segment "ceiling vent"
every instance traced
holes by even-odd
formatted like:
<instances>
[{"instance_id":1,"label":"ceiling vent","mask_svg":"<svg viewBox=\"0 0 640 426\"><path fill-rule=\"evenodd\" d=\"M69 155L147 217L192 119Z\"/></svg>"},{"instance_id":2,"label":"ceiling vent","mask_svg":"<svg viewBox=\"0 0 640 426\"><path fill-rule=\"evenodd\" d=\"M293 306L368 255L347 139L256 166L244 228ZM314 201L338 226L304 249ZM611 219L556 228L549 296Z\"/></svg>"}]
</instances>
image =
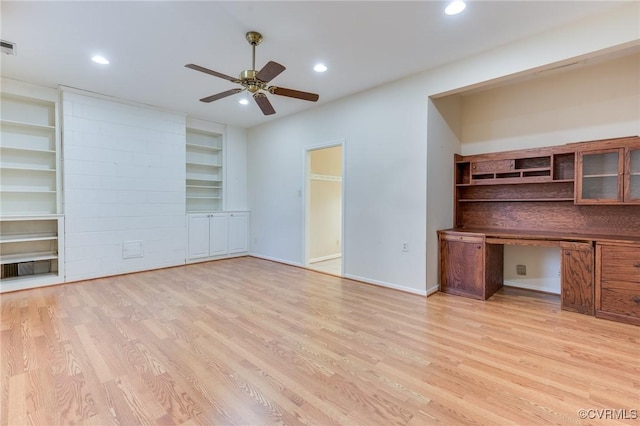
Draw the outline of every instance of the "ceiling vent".
<instances>
[{"instance_id":1,"label":"ceiling vent","mask_svg":"<svg viewBox=\"0 0 640 426\"><path fill-rule=\"evenodd\" d=\"M0 40L0 51L3 53L10 55L15 55L16 53L16 45L15 43L3 40Z\"/></svg>"}]
</instances>

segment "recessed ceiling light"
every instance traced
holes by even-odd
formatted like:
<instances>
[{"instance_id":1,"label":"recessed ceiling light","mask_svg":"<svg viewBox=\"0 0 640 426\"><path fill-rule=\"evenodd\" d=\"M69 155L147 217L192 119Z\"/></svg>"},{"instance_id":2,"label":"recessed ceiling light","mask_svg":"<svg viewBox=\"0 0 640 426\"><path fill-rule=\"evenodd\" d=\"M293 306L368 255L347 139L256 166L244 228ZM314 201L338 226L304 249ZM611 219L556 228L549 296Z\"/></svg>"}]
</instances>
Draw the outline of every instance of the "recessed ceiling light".
<instances>
[{"instance_id":1,"label":"recessed ceiling light","mask_svg":"<svg viewBox=\"0 0 640 426\"><path fill-rule=\"evenodd\" d=\"M462 12L466 7L466 3L464 1L460 0L456 0L454 1L453 1L446 7L445 12L448 15L455 15Z\"/></svg>"},{"instance_id":2,"label":"recessed ceiling light","mask_svg":"<svg viewBox=\"0 0 640 426\"><path fill-rule=\"evenodd\" d=\"M104 57L99 55L96 55L91 58L93 62L103 65L106 65L110 63L110 61Z\"/></svg>"},{"instance_id":3,"label":"recessed ceiling light","mask_svg":"<svg viewBox=\"0 0 640 426\"><path fill-rule=\"evenodd\" d=\"M248 105L249 103L248 99L247 99L243 97L243 99L242 97L239 101L239 103L242 105Z\"/></svg>"},{"instance_id":4,"label":"recessed ceiling light","mask_svg":"<svg viewBox=\"0 0 640 426\"><path fill-rule=\"evenodd\" d=\"M313 69L314 69L314 71L321 73L327 71L327 67L323 64L321 63L319 63L315 65Z\"/></svg>"}]
</instances>

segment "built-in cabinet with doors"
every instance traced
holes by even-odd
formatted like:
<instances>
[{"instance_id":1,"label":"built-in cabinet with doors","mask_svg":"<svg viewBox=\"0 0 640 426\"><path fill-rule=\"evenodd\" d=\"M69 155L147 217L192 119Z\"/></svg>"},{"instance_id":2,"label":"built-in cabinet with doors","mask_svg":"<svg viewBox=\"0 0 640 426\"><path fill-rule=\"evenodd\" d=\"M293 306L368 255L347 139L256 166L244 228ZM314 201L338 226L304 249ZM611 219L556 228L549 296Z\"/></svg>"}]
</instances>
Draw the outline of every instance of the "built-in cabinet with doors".
<instances>
[{"instance_id":1,"label":"built-in cabinet with doors","mask_svg":"<svg viewBox=\"0 0 640 426\"><path fill-rule=\"evenodd\" d=\"M57 90L42 88L7 79L2 79L1 106L0 169L0 253L1 270L0 292L15 290L62 282L64 265L63 258L64 221L61 212L60 132L59 125L59 94Z\"/></svg>"},{"instance_id":2,"label":"built-in cabinet with doors","mask_svg":"<svg viewBox=\"0 0 640 426\"><path fill-rule=\"evenodd\" d=\"M628 142L628 145L601 150L577 152L577 159L576 203L583 204L595 204L599 203L608 204L640 204L640 143L631 139L620 143Z\"/></svg>"},{"instance_id":3,"label":"built-in cabinet with doors","mask_svg":"<svg viewBox=\"0 0 640 426\"><path fill-rule=\"evenodd\" d=\"M186 133L186 184L185 188L187 221L187 261L199 261L243 254L248 251L248 212L225 211L224 193L225 141L226 130L224 125L188 117Z\"/></svg>"},{"instance_id":4,"label":"built-in cabinet with doors","mask_svg":"<svg viewBox=\"0 0 640 426\"><path fill-rule=\"evenodd\" d=\"M440 250L440 290L447 293L486 300L502 285L502 246L507 245L521 245L559 247L561 255L561 309L634 324L640 324L640 178L640 136L604 140L575 143L551 147L465 156L456 155L454 159L454 228L438 231Z\"/></svg>"},{"instance_id":5,"label":"built-in cabinet with doors","mask_svg":"<svg viewBox=\"0 0 640 426\"><path fill-rule=\"evenodd\" d=\"M242 254L248 252L248 212L217 212L215 213L199 213L187 215L188 221L188 261L196 261Z\"/></svg>"}]
</instances>

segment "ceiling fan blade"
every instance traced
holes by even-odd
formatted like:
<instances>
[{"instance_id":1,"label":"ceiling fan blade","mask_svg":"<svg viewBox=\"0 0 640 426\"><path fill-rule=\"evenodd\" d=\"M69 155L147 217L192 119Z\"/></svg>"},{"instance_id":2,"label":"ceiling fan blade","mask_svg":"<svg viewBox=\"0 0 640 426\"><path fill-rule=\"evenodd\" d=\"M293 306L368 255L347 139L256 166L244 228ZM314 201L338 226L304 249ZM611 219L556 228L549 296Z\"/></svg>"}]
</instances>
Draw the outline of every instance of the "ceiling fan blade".
<instances>
[{"instance_id":1,"label":"ceiling fan blade","mask_svg":"<svg viewBox=\"0 0 640 426\"><path fill-rule=\"evenodd\" d=\"M185 67L198 71L205 73L234 82L238 82L238 79L209 69L193 64L186 64Z\"/></svg>"},{"instance_id":2,"label":"ceiling fan blade","mask_svg":"<svg viewBox=\"0 0 640 426\"><path fill-rule=\"evenodd\" d=\"M284 71L286 68L282 65L273 61L270 61L257 73L256 78L266 83L270 81Z\"/></svg>"},{"instance_id":3,"label":"ceiling fan blade","mask_svg":"<svg viewBox=\"0 0 640 426\"><path fill-rule=\"evenodd\" d=\"M315 102L319 99L319 95L317 94L306 92L290 89L272 86L268 88L270 93L277 95L289 97Z\"/></svg>"},{"instance_id":4,"label":"ceiling fan blade","mask_svg":"<svg viewBox=\"0 0 640 426\"><path fill-rule=\"evenodd\" d=\"M235 88L237 89L232 89L200 99L201 102L205 102L207 103L221 99L238 93L244 90L240 88Z\"/></svg>"},{"instance_id":5,"label":"ceiling fan blade","mask_svg":"<svg viewBox=\"0 0 640 426\"><path fill-rule=\"evenodd\" d=\"M264 93L257 93L253 95L253 97L262 111L264 115L270 115L275 114L275 111L272 105Z\"/></svg>"}]
</instances>

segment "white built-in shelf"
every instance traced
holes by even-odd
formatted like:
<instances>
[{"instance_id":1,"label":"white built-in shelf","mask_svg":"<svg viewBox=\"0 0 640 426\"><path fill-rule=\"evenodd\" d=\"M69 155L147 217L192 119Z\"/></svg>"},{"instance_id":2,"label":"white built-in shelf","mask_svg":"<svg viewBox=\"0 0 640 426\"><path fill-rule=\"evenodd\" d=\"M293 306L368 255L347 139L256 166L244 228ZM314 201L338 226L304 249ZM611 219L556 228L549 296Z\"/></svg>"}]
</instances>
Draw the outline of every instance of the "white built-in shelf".
<instances>
[{"instance_id":1,"label":"white built-in shelf","mask_svg":"<svg viewBox=\"0 0 640 426\"><path fill-rule=\"evenodd\" d=\"M34 123L24 122L9 120L0 120L1 126L12 126L17 127L37 129L48 130L55 130L55 126L50 125L46 125Z\"/></svg>"},{"instance_id":2,"label":"white built-in shelf","mask_svg":"<svg viewBox=\"0 0 640 426\"><path fill-rule=\"evenodd\" d=\"M221 165L204 163L192 162L187 162L187 165L200 166L216 168L220 168L222 167Z\"/></svg>"},{"instance_id":3,"label":"white built-in shelf","mask_svg":"<svg viewBox=\"0 0 640 426\"><path fill-rule=\"evenodd\" d=\"M25 253L6 255L0 256L0 264L8 264L37 261L57 259L58 257L56 252L51 251L49 252L43 252Z\"/></svg>"},{"instance_id":4,"label":"white built-in shelf","mask_svg":"<svg viewBox=\"0 0 640 426\"><path fill-rule=\"evenodd\" d=\"M217 196L187 196L187 199L221 199L221 197Z\"/></svg>"},{"instance_id":5,"label":"white built-in shelf","mask_svg":"<svg viewBox=\"0 0 640 426\"><path fill-rule=\"evenodd\" d=\"M215 189L221 189L222 187L223 186L218 186L200 185L186 185L187 188L196 188Z\"/></svg>"},{"instance_id":6,"label":"white built-in shelf","mask_svg":"<svg viewBox=\"0 0 640 426\"><path fill-rule=\"evenodd\" d=\"M35 148L25 148L12 146L8 146L2 145L0 148L1 150L14 151L19 151L33 153L42 153L55 154L56 152L55 150L33 149Z\"/></svg>"},{"instance_id":7,"label":"white built-in shelf","mask_svg":"<svg viewBox=\"0 0 640 426\"><path fill-rule=\"evenodd\" d=\"M2 188L4 189L0 189L0 192L5 193L21 193L42 194L54 194L57 192L53 190L49 190L25 189L6 189ZM33 214L29 212L25 212L25 215L31 215ZM40 212L35 212L38 214L43 214Z\"/></svg>"},{"instance_id":8,"label":"white built-in shelf","mask_svg":"<svg viewBox=\"0 0 640 426\"><path fill-rule=\"evenodd\" d=\"M46 233L41 234L27 234L5 235L0 235L0 243L10 243L23 242L38 241L57 240L58 238L56 234Z\"/></svg>"},{"instance_id":9,"label":"white built-in shelf","mask_svg":"<svg viewBox=\"0 0 640 426\"><path fill-rule=\"evenodd\" d=\"M58 274L57 272L51 272L45 273L35 275L21 276L3 278L0 284L0 289L4 285L9 284L13 282L20 281L34 277L38 279L47 279L53 282L57 282Z\"/></svg>"},{"instance_id":10,"label":"white built-in shelf","mask_svg":"<svg viewBox=\"0 0 640 426\"><path fill-rule=\"evenodd\" d=\"M187 178L188 181L197 182L201 182L209 187L211 185L221 185L221 181L219 180L211 179L191 178Z\"/></svg>"},{"instance_id":11,"label":"white built-in shelf","mask_svg":"<svg viewBox=\"0 0 640 426\"><path fill-rule=\"evenodd\" d=\"M2 200L0 204L0 258L2 278L0 292L17 290L62 282L64 278L64 260L57 253L64 253L64 217L59 214L61 201L58 195L61 188L60 175L59 95L57 90L9 82L2 87L0 118L2 138L0 149L0 170L2 174L0 189ZM31 267L23 263L37 262Z\"/></svg>"},{"instance_id":12,"label":"white built-in shelf","mask_svg":"<svg viewBox=\"0 0 640 426\"><path fill-rule=\"evenodd\" d=\"M216 125L212 126L208 123L198 120L188 120L187 123L185 149L186 147L186 180L185 184L186 212L193 212L205 211L209 212L222 210L222 195L223 187L222 183L223 171L223 134L224 128Z\"/></svg>"},{"instance_id":13,"label":"white built-in shelf","mask_svg":"<svg viewBox=\"0 0 640 426\"><path fill-rule=\"evenodd\" d=\"M46 168L30 167L14 165L0 164L0 168L3 170L16 170L23 171L44 172L51 172L55 173L57 169Z\"/></svg>"},{"instance_id":14,"label":"white built-in shelf","mask_svg":"<svg viewBox=\"0 0 640 426\"><path fill-rule=\"evenodd\" d=\"M192 144L188 143L185 145L189 148L197 149L208 150L217 152L222 150L222 148L214 146L208 146L197 144Z\"/></svg>"}]
</instances>

